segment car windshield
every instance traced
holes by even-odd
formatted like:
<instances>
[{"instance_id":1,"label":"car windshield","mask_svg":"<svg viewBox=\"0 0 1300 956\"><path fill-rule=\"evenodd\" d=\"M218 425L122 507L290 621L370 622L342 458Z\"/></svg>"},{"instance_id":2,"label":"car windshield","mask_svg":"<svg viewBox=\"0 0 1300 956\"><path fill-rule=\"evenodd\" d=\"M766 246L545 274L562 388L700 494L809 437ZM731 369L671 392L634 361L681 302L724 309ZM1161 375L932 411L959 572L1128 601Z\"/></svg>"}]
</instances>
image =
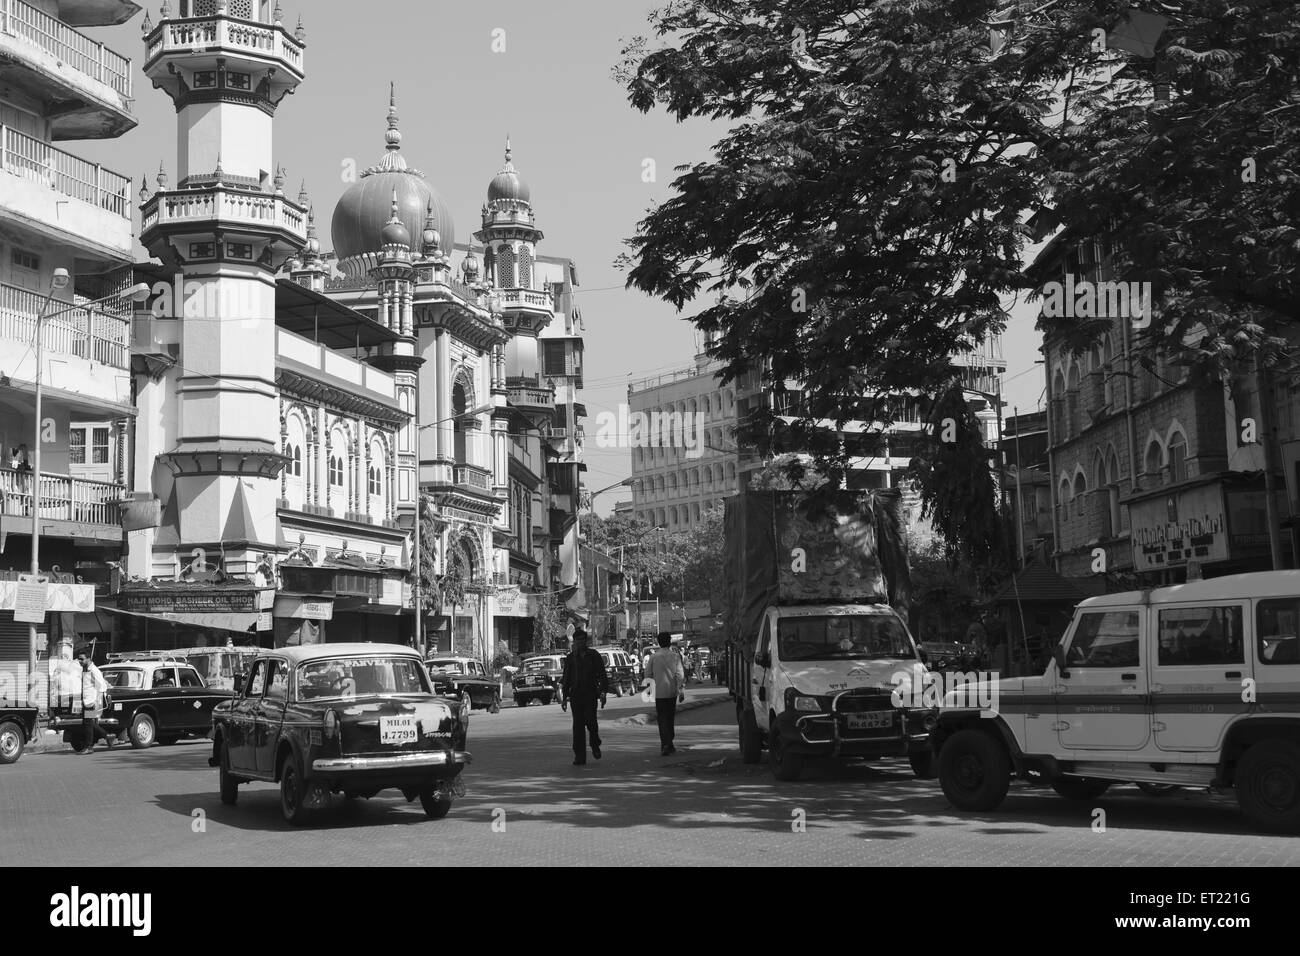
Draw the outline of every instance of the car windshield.
<instances>
[{"instance_id":1,"label":"car windshield","mask_svg":"<svg viewBox=\"0 0 1300 956\"><path fill-rule=\"evenodd\" d=\"M813 616L787 618L780 621L778 632L778 650L782 661L800 661L846 659L913 659L915 654L905 629L896 617L884 614Z\"/></svg>"},{"instance_id":2,"label":"car windshield","mask_svg":"<svg viewBox=\"0 0 1300 956\"><path fill-rule=\"evenodd\" d=\"M346 700L353 697L379 694L392 695L431 693L421 667L416 660L405 657L355 657L322 660L305 663L298 667L299 698L305 700L336 699Z\"/></svg>"},{"instance_id":3,"label":"car windshield","mask_svg":"<svg viewBox=\"0 0 1300 956\"><path fill-rule=\"evenodd\" d=\"M144 675L142 670L137 668L104 668L101 673L109 687L128 688L142 688L144 684Z\"/></svg>"},{"instance_id":4,"label":"car windshield","mask_svg":"<svg viewBox=\"0 0 1300 956\"><path fill-rule=\"evenodd\" d=\"M461 673L465 672L466 668L462 662L454 660L434 660L429 662L429 666L432 671L442 674Z\"/></svg>"},{"instance_id":5,"label":"car windshield","mask_svg":"<svg viewBox=\"0 0 1300 956\"><path fill-rule=\"evenodd\" d=\"M546 658L528 660L524 662L524 670L527 672L538 672L554 670L558 668L558 662L552 659Z\"/></svg>"}]
</instances>

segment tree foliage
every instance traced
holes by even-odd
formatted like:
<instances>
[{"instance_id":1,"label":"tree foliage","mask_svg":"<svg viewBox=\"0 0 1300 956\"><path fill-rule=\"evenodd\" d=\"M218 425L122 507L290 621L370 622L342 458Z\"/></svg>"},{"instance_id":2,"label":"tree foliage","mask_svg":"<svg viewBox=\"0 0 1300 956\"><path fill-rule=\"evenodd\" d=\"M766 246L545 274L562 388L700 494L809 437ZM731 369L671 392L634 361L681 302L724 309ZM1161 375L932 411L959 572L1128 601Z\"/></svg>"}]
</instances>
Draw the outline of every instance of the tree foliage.
<instances>
[{"instance_id":1,"label":"tree foliage","mask_svg":"<svg viewBox=\"0 0 1300 956\"><path fill-rule=\"evenodd\" d=\"M806 389L800 415L790 423L762 407L741 424L737 437L768 453L797 449L837 468L847 455L836 432L818 423L862 420L864 406L884 425L880 401L915 391L941 397L955 380L951 359L1005 328L1004 304L1044 282L1022 266L1031 237L1027 214L1036 212L1118 247L1117 275L1152 283L1162 314L1146 334L1208 375L1236 367L1257 354L1275 360L1284 326L1296 318L1300 196L1300 28L1293 0L1178 0L1145 5L1169 18L1151 58L1108 47L1129 21L1125 0L676 0L650 15L653 37L630 40L616 74L635 109L725 121L712 158L678 168L669 198L650 209L628 242L629 285L693 312L695 325L713 335L726 382L756 371L774 393L792 379ZM940 490L945 475L932 472L927 499L955 547L973 556L991 517L963 520L958 490ZM1099 334L1098 322L1048 327L1080 350ZM1171 89L1168 99L1152 96L1157 80Z\"/></svg>"}]
</instances>

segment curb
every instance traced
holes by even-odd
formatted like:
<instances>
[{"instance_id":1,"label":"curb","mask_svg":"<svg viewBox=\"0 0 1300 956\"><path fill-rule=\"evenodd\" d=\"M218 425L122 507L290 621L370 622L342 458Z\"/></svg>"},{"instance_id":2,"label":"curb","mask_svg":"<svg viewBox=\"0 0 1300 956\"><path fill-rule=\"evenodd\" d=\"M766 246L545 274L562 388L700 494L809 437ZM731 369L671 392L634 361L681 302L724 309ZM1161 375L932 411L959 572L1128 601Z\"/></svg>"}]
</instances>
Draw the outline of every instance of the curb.
<instances>
[{"instance_id":1,"label":"curb","mask_svg":"<svg viewBox=\"0 0 1300 956\"><path fill-rule=\"evenodd\" d=\"M722 696L717 698L690 700L677 705L677 714L692 710L730 702L730 696ZM617 718L608 722L615 725L632 726L642 726L650 724L657 724L657 713L650 713L638 714L627 717Z\"/></svg>"}]
</instances>

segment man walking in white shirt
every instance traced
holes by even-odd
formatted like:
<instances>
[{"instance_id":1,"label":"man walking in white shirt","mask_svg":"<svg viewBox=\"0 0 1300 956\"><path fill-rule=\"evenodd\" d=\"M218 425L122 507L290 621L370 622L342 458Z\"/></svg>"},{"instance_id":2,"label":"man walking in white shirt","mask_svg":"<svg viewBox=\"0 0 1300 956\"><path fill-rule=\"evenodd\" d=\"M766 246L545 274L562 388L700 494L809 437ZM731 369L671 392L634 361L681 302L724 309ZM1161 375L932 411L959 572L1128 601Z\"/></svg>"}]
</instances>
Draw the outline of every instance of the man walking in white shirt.
<instances>
[{"instance_id":1,"label":"man walking in white shirt","mask_svg":"<svg viewBox=\"0 0 1300 956\"><path fill-rule=\"evenodd\" d=\"M654 681L656 709L661 746L661 755L668 756L676 753L674 745L676 703L685 701L685 674L681 657L670 648L671 636L670 632L661 632L658 636L659 648L650 658L645 676Z\"/></svg>"}]
</instances>

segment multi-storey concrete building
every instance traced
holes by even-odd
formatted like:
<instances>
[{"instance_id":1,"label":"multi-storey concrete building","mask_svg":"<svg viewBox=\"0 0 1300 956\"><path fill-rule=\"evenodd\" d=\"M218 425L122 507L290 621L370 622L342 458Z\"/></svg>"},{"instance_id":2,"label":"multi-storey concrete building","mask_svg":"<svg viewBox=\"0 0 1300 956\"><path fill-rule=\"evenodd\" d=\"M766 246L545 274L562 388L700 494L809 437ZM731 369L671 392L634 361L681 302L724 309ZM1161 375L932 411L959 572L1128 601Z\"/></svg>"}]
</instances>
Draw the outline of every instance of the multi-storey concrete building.
<instances>
[{"instance_id":1,"label":"multi-storey concrete building","mask_svg":"<svg viewBox=\"0 0 1300 956\"><path fill-rule=\"evenodd\" d=\"M110 578L106 563L120 556L122 535L117 508L129 473L128 431L135 414L129 366L130 301L121 295L132 283L131 183L128 177L77 156L75 140L116 138L136 126L131 59L93 40L93 28L126 22L141 8L125 0L4 0L0 5L0 551L0 671L6 678L0 696L24 696L54 644L74 642L76 634L106 636L112 625L97 618L88 594L78 607L51 607L32 647L28 622L14 621L14 582L31 567L33 510L38 511L40 566L104 587ZM35 403L38 357L43 396L39 426ZM41 452L39 491L33 468L38 440Z\"/></svg>"},{"instance_id":2,"label":"multi-storey concrete building","mask_svg":"<svg viewBox=\"0 0 1300 956\"><path fill-rule=\"evenodd\" d=\"M700 521L701 513L737 490L739 458L733 432L738 417L735 384L721 386L716 378L720 365L701 352L692 367L641 380L628 386L629 417L644 413L648 425L631 436L632 512L640 519L672 531L688 530ZM654 427L655 422L680 422L680 431L673 425Z\"/></svg>"}]
</instances>

